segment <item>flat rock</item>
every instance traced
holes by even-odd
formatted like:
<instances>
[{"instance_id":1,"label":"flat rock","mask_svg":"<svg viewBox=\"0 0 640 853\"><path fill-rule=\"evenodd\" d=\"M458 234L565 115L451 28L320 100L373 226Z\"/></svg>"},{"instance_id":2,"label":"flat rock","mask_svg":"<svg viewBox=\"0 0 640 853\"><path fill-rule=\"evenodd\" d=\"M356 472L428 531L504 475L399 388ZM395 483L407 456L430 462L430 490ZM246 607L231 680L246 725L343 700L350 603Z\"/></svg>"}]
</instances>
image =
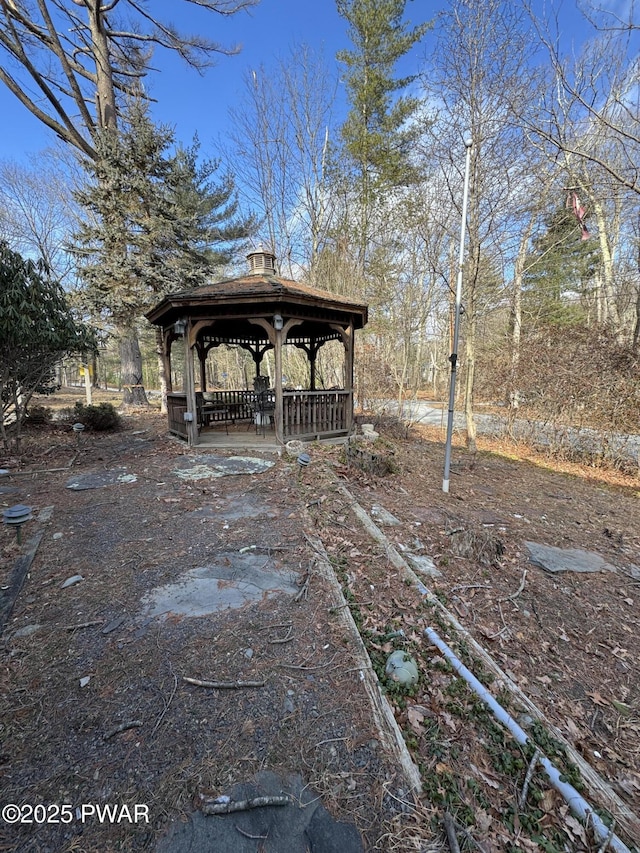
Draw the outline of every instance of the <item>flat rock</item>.
<instances>
[{"instance_id":1,"label":"flat rock","mask_svg":"<svg viewBox=\"0 0 640 853\"><path fill-rule=\"evenodd\" d=\"M399 526L401 523L395 516L380 505L373 505L371 509L371 516L380 524L388 526Z\"/></svg>"},{"instance_id":2,"label":"flat rock","mask_svg":"<svg viewBox=\"0 0 640 853\"><path fill-rule=\"evenodd\" d=\"M199 812L193 813L185 823L175 824L166 836L157 843L156 853L251 853L257 851L256 839L261 839L260 848L265 853L349 853L365 853L361 838L354 824L334 820L321 803L318 794L305 785L298 774L282 777L270 771L261 771L251 782L236 784L229 793L232 802L262 796L278 796L290 793L292 802L285 806L267 806L226 815L206 816Z\"/></svg>"},{"instance_id":3,"label":"flat rock","mask_svg":"<svg viewBox=\"0 0 640 853\"><path fill-rule=\"evenodd\" d=\"M224 552L219 555L215 564L191 569L180 576L175 582L154 589L142 599L144 614L153 617L171 613L191 617L199 617L223 610L242 607L251 602L261 601L281 593L294 595L300 590L297 584L298 574L289 570L278 570L270 558L265 564L265 554L230 552Z\"/></svg>"},{"instance_id":4,"label":"flat rock","mask_svg":"<svg viewBox=\"0 0 640 853\"><path fill-rule=\"evenodd\" d=\"M532 563L551 573L570 572L585 573L607 571L616 571L616 567L608 562L597 553L575 548L564 549L532 542L525 542Z\"/></svg>"},{"instance_id":5,"label":"flat rock","mask_svg":"<svg viewBox=\"0 0 640 853\"><path fill-rule=\"evenodd\" d=\"M209 455L202 455L195 457L182 457L175 462L174 474L182 479L189 480L197 480L211 478L216 478L229 475L254 474L262 473L276 464L272 461L252 457L234 456L229 457Z\"/></svg>"},{"instance_id":6,"label":"flat rock","mask_svg":"<svg viewBox=\"0 0 640 853\"><path fill-rule=\"evenodd\" d=\"M422 574L431 577L440 577L441 573L437 568L433 560L428 556L406 553L405 555L409 561L413 569Z\"/></svg>"},{"instance_id":7,"label":"flat rock","mask_svg":"<svg viewBox=\"0 0 640 853\"><path fill-rule=\"evenodd\" d=\"M65 580L61 586L61 590L72 586L84 580L83 576L79 574L72 576Z\"/></svg>"},{"instance_id":8,"label":"flat rock","mask_svg":"<svg viewBox=\"0 0 640 853\"><path fill-rule=\"evenodd\" d=\"M124 624L127 618L126 615L121 615L113 619L106 625L102 629L102 634L106 635L116 630Z\"/></svg>"},{"instance_id":9,"label":"flat rock","mask_svg":"<svg viewBox=\"0 0 640 853\"><path fill-rule=\"evenodd\" d=\"M39 624L30 624L18 629L13 633L13 637L16 638L27 637L39 631L43 627Z\"/></svg>"},{"instance_id":10,"label":"flat rock","mask_svg":"<svg viewBox=\"0 0 640 853\"><path fill-rule=\"evenodd\" d=\"M18 486L8 485L10 486L0 486L0 495L11 495L19 493L20 490Z\"/></svg>"},{"instance_id":11,"label":"flat rock","mask_svg":"<svg viewBox=\"0 0 640 853\"><path fill-rule=\"evenodd\" d=\"M116 468L108 470L75 475L66 481L66 488L78 491L102 488L110 485L131 483L136 482L137 478L135 474L131 474L126 468Z\"/></svg>"}]
</instances>

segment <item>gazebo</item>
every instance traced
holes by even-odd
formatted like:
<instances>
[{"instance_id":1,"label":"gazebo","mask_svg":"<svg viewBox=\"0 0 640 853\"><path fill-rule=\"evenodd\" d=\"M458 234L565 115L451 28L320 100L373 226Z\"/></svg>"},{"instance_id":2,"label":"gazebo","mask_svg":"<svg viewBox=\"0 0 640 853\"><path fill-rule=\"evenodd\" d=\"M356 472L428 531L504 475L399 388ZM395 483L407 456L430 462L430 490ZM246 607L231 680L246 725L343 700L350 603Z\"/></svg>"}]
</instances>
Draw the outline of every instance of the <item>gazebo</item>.
<instances>
[{"instance_id":1,"label":"gazebo","mask_svg":"<svg viewBox=\"0 0 640 853\"><path fill-rule=\"evenodd\" d=\"M262 250L248 254L249 270L246 275L171 294L146 314L147 319L162 330L163 356L168 386L167 399L169 430L186 439L190 446L199 445L202 435L229 424L243 421L258 428L273 430L278 444L294 439L309 440L349 435L353 421L354 332L366 325L368 314L367 305L330 292L277 276L274 255ZM209 351L221 345L239 346L251 353L255 366L253 388L207 391L206 362ZM316 389L316 361L319 349L329 341L340 341L344 349L342 388ZM307 388L291 390L283 387L283 350L284 346L294 346L306 352L309 367ZM171 345L180 337L185 343L184 382L182 391L174 391L171 385ZM274 353L274 383L272 389L261 371L262 359L270 349Z\"/></svg>"}]
</instances>

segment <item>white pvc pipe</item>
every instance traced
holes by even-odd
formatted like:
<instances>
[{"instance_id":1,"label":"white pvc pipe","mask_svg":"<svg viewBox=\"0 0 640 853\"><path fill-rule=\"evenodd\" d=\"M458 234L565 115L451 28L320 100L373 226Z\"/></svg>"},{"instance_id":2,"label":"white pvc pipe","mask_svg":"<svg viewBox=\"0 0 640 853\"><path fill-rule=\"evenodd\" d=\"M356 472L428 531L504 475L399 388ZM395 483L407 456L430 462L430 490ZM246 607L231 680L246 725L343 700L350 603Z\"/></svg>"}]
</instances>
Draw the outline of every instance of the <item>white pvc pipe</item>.
<instances>
[{"instance_id":1,"label":"white pvc pipe","mask_svg":"<svg viewBox=\"0 0 640 853\"><path fill-rule=\"evenodd\" d=\"M599 817L590 805L574 787L560 778L560 773L546 757L541 755L539 760L554 789L562 795L575 815L582 820L590 823L598 841L605 842L608 838L608 848L615 853L631 853L630 849L614 834L610 836L610 830ZM520 744L524 745L530 742L528 735L459 659L433 629L425 628L425 634L432 644L438 648L454 669L470 686Z\"/></svg>"}]
</instances>

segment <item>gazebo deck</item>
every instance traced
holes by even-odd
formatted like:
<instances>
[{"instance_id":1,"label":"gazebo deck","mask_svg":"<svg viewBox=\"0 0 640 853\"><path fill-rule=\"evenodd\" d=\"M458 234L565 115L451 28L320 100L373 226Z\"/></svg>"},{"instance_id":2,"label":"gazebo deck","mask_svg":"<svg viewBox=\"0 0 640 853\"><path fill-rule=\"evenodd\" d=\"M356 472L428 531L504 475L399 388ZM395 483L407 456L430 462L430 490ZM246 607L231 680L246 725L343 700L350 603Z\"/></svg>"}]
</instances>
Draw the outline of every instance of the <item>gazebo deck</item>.
<instances>
[{"instance_id":1,"label":"gazebo deck","mask_svg":"<svg viewBox=\"0 0 640 853\"><path fill-rule=\"evenodd\" d=\"M219 424L211 427L206 427L201 430L198 443L193 449L204 452L209 452L213 450L232 450L237 452L246 451L256 452L277 453L282 450L282 444L277 441L273 427L265 429L264 436L259 426L258 433L253 425L248 430L246 424L230 424L227 431L224 425ZM322 444L333 444L337 445L346 443L348 436L337 436L339 437L321 439Z\"/></svg>"}]
</instances>

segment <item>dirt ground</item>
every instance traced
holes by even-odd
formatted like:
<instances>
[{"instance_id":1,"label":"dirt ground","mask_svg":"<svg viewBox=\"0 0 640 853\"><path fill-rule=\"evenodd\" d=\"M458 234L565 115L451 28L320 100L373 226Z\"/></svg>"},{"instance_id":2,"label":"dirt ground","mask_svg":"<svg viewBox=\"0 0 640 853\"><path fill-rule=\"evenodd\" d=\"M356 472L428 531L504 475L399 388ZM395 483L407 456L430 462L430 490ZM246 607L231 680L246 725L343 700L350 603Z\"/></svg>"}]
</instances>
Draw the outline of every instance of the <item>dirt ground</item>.
<instances>
[{"instance_id":1,"label":"dirt ground","mask_svg":"<svg viewBox=\"0 0 640 853\"><path fill-rule=\"evenodd\" d=\"M206 800L264 768L300 773L337 819L356 822L368 851L450 850L443 837L443 815L450 814L462 850L597 851L602 846L576 821L535 764L527 781L534 746L521 747L502 731L424 636L425 627L434 627L481 680L492 681L456 634L359 522L350 505L349 495L375 520L384 509L398 522L379 526L398 551L432 558L439 575L422 580L631 809L640 814L640 642L637 629L640 594L640 480L575 465L553 469L520 448L487 445L472 457L456 445L450 495L441 493L443 449L441 434L384 428L376 446L394 470L383 477L348 464L342 448L311 445L311 464L303 470L284 455L267 474L188 482L171 476L171 466L186 449L168 436L159 414L136 414L119 433L74 435L68 426L29 432L20 457L0 457L0 467L23 473L0 480L2 505L54 506L52 516L2 640L2 803L147 803L150 825L0 826L0 849L27 851L152 850L159 836ZM254 547L294 574L307 593L298 600L283 596L206 618L143 619L140 602L147 592L219 553ZM388 652L401 647L418 661L421 680L407 692L387 685L388 697L423 782L417 798L408 797L396 768L380 750L350 645L338 624L330 590L315 570L306 532L320 536L380 679ZM529 562L526 541L598 552L616 571L551 575ZM581 783L559 745L494 681L491 690L577 788ZM72 491L64 486L72 474L118 467L136 475L138 480L89 491ZM6 579L20 553L14 530L0 528L1 572ZM238 493L261 509L254 519L223 520ZM259 687L213 691L184 682L184 676L202 680L255 682ZM62 583L76 574L85 579L63 590Z\"/></svg>"}]
</instances>

